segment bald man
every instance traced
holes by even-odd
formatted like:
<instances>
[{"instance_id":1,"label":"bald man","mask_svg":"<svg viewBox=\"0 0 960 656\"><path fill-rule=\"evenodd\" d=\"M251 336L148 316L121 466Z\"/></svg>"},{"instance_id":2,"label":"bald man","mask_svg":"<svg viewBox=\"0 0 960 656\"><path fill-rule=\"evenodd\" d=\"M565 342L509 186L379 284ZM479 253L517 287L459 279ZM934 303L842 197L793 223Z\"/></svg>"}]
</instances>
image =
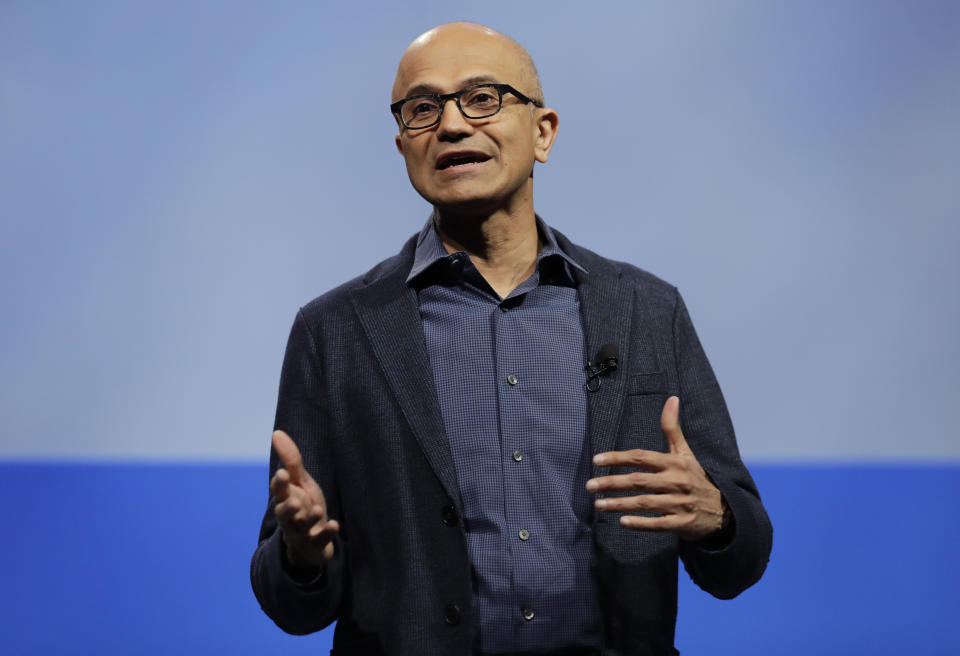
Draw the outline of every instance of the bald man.
<instances>
[{"instance_id":1,"label":"bald man","mask_svg":"<svg viewBox=\"0 0 960 656\"><path fill-rule=\"evenodd\" d=\"M270 496L250 574L261 607L284 630L302 635L336 622L334 654L673 654L679 558L698 585L720 598L733 597L760 578L769 556L772 530L753 481L740 459L723 397L676 288L635 267L601 258L554 231L534 213L533 173L536 163L546 163L557 134L558 112L546 107L534 62L518 43L482 25L455 23L434 28L416 39L401 57L390 107L398 126L396 142L414 189L434 207L427 224L397 255L302 307L293 325L283 366L271 457Z\"/></svg>"}]
</instances>

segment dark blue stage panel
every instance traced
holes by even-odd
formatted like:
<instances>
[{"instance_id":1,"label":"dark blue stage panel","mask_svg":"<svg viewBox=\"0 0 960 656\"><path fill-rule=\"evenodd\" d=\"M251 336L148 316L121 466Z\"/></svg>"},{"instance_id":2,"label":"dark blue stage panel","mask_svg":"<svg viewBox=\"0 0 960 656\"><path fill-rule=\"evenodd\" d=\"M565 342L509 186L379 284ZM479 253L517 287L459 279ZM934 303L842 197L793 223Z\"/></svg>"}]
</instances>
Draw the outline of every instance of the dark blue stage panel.
<instances>
[{"instance_id":1,"label":"dark blue stage panel","mask_svg":"<svg viewBox=\"0 0 960 656\"><path fill-rule=\"evenodd\" d=\"M210 465L26 464L0 463L0 513L4 528L3 550L7 564L0 590L0 629L7 654L327 654L333 630L306 637L287 636L260 612L249 586L248 565L266 498L266 466ZM677 646L683 654L960 654L960 633L951 630L960 614L960 568L955 560L960 536L960 466L752 466L774 524L774 548L767 574L759 584L733 601L719 601L700 591L681 573Z\"/></svg>"},{"instance_id":2,"label":"dark blue stage panel","mask_svg":"<svg viewBox=\"0 0 960 656\"><path fill-rule=\"evenodd\" d=\"M955 628L960 615L960 566L957 562L960 522L960 465L912 466L760 466L751 467L774 526L773 550L766 574L758 584L732 601L717 601L701 591L682 574L676 647L684 654L731 655L933 655L960 654L960 636Z\"/></svg>"},{"instance_id":3,"label":"dark blue stage panel","mask_svg":"<svg viewBox=\"0 0 960 656\"><path fill-rule=\"evenodd\" d=\"M0 466L0 506L7 533L3 546L10 566L0 592L3 654L38 654L326 654L332 634L297 638L283 633L260 610L249 585L249 558L256 544L259 518L266 504L267 466L155 465L4 465Z\"/></svg>"}]
</instances>

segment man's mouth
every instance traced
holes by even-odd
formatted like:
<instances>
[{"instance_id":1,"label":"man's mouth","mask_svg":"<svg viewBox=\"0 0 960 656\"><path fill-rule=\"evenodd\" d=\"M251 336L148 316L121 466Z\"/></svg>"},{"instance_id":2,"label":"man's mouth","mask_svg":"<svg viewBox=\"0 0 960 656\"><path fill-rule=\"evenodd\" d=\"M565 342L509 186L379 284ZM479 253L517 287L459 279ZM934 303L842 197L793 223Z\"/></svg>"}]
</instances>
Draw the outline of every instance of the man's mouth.
<instances>
[{"instance_id":1,"label":"man's mouth","mask_svg":"<svg viewBox=\"0 0 960 656\"><path fill-rule=\"evenodd\" d=\"M445 170L477 164L487 161L492 157L488 155L480 152L472 151L457 152L447 153L439 157L436 162L436 170Z\"/></svg>"}]
</instances>

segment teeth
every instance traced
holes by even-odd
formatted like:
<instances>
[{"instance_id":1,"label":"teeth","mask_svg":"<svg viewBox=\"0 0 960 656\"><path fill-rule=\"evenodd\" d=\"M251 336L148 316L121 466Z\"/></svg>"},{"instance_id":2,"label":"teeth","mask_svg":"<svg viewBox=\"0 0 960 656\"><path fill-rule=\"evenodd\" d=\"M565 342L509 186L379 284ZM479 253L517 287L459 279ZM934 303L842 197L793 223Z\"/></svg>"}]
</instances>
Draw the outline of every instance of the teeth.
<instances>
[{"instance_id":1,"label":"teeth","mask_svg":"<svg viewBox=\"0 0 960 656\"><path fill-rule=\"evenodd\" d=\"M481 162L482 159L472 156L466 156L464 157L454 157L444 163L440 168L448 168L461 165Z\"/></svg>"}]
</instances>

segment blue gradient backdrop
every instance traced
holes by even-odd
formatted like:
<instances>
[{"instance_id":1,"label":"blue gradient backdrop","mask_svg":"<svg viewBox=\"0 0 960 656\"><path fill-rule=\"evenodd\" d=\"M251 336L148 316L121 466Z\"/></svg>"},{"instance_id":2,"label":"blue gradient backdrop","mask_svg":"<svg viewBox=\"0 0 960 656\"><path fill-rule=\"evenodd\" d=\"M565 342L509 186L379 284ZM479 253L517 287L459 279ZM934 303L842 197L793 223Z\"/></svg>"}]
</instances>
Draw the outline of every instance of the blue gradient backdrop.
<instances>
[{"instance_id":1,"label":"blue gradient backdrop","mask_svg":"<svg viewBox=\"0 0 960 656\"><path fill-rule=\"evenodd\" d=\"M960 615L960 575L954 557L960 524L960 441L956 418L960 386L960 2L620 2L352 3L292 2L8 2L0 3L0 519L7 570L0 585L0 652L15 654L324 653L330 636L286 637L257 609L245 571L266 497L266 458L282 350L296 307L390 254L421 225L429 208L411 189L394 145L388 93L400 53L413 37L440 21L468 19L490 24L526 44L538 63L549 103L561 114L559 139L548 164L537 169L537 209L550 223L587 247L646 268L680 286L724 389L741 442L775 523L775 545L768 575L732 603L713 600L683 578L677 644L689 654L960 654L960 640L950 627Z\"/></svg>"}]
</instances>

